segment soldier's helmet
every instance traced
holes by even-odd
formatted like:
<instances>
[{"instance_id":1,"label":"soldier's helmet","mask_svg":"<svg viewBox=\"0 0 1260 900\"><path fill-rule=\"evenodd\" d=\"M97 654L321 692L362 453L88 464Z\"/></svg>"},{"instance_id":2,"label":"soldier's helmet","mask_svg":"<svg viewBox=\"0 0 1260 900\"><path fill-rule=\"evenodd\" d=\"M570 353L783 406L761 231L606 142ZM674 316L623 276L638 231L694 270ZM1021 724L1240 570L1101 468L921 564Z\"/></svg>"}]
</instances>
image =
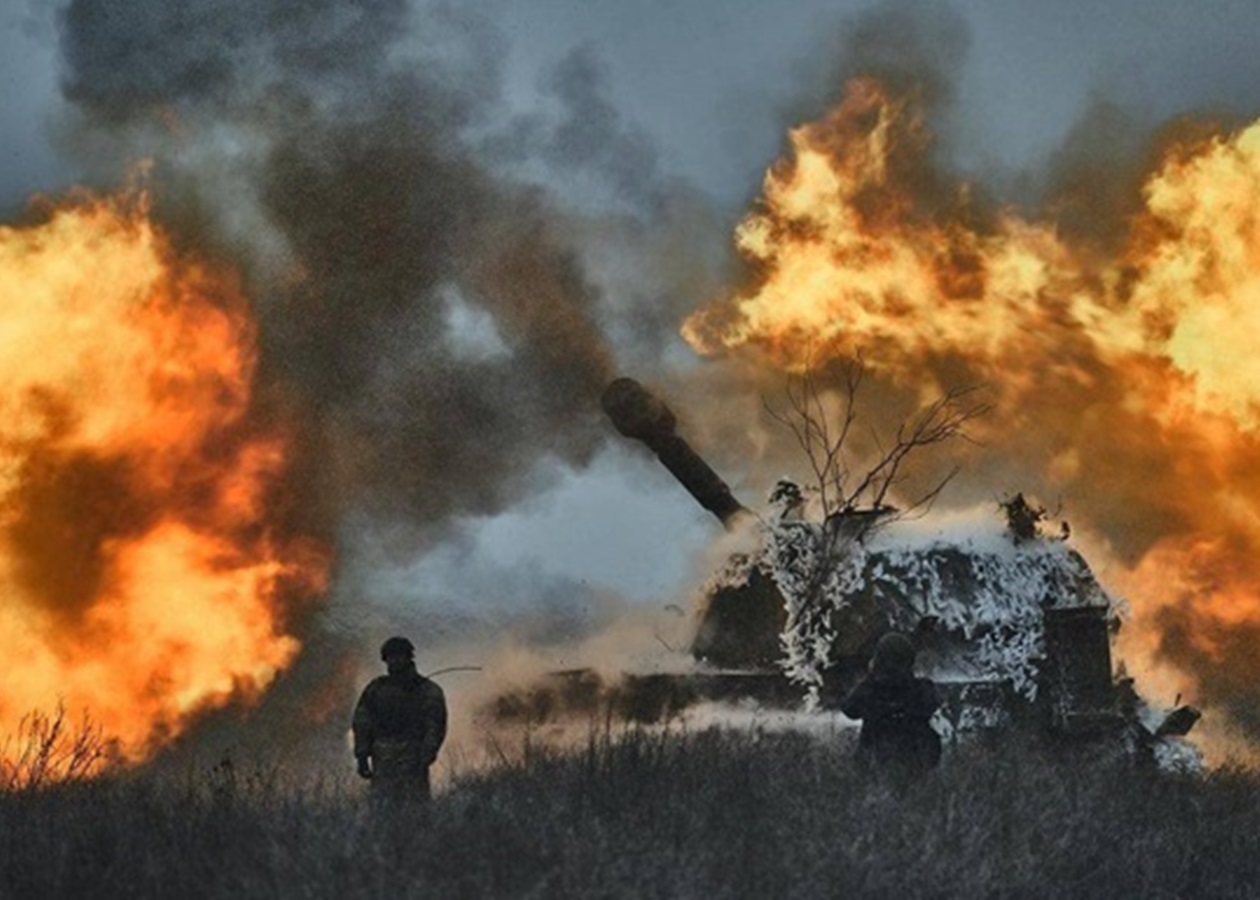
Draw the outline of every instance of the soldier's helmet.
<instances>
[{"instance_id":1,"label":"soldier's helmet","mask_svg":"<svg viewBox=\"0 0 1260 900\"><path fill-rule=\"evenodd\" d=\"M399 636L394 636L389 638L381 645L380 654L382 660L387 660L392 657L403 656L414 659L415 648L412 642L405 637Z\"/></svg>"},{"instance_id":2,"label":"soldier's helmet","mask_svg":"<svg viewBox=\"0 0 1260 900\"><path fill-rule=\"evenodd\" d=\"M916 653L913 643L905 635L895 632L891 632L881 637L876 646L873 657L872 670L887 673L910 673L913 669Z\"/></svg>"}]
</instances>

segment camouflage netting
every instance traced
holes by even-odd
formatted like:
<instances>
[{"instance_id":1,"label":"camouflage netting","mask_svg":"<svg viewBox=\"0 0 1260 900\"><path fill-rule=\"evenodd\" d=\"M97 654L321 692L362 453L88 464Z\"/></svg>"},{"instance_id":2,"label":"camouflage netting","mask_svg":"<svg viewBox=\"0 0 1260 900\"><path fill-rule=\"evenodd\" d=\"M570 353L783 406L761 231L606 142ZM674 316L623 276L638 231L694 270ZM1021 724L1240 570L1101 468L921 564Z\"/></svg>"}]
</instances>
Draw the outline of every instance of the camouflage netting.
<instances>
[{"instance_id":1,"label":"camouflage netting","mask_svg":"<svg viewBox=\"0 0 1260 900\"><path fill-rule=\"evenodd\" d=\"M862 512L833 516L825 525L789 516L760 523L760 550L732 558L707 588L712 598L757 582L772 582L785 612L775 664L806 693L807 708L830 707L861 672L877 639L891 630L913 634L920 651L916 668L938 684L945 702L933 725L944 735L1011 725L1017 709L1029 714L1035 709L1059 731L1114 735L1122 752L1145 754L1163 768L1196 772L1203 762L1198 749L1162 724L1169 714L1147 707L1128 679L1114 680L1108 644L1127 608L1100 585L1084 558L1061 537L1018 533L995 517L985 522L931 529L925 522L895 522L880 513ZM1191 726L1198 713L1185 707Z\"/></svg>"},{"instance_id":2,"label":"camouflage netting","mask_svg":"<svg viewBox=\"0 0 1260 900\"><path fill-rule=\"evenodd\" d=\"M788 608L788 622L783 634L784 666L790 678L816 690L822 685L825 671L846 655L862 653L864 644L888 629L911 632L929 627L921 667L939 680L1008 681L1019 694L1030 700L1036 699L1038 660L1044 653L1044 611L1049 608L1097 607L1117 616L1119 604L1101 588L1083 558L1061 541L1039 540L1016 544L997 533L930 537L912 536L894 523L864 541L835 534L835 529L801 520L768 526L762 564L769 568Z\"/></svg>"}]
</instances>

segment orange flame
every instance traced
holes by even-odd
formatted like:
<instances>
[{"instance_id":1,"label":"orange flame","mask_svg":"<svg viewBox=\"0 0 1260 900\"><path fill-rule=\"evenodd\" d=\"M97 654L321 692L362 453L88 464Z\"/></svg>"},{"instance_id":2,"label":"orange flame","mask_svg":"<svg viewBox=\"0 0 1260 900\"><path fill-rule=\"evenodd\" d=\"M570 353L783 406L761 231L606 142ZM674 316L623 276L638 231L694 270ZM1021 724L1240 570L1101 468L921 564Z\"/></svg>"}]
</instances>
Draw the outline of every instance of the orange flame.
<instances>
[{"instance_id":1,"label":"orange flame","mask_svg":"<svg viewBox=\"0 0 1260 900\"><path fill-rule=\"evenodd\" d=\"M969 473L975 498L1019 488L1064 498L1071 516L1116 550L1119 589L1130 592L1140 639L1130 645L1139 657L1173 662L1194 680L1177 684L1245 718L1256 688L1214 683L1204 672L1222 662L1260 681L1260 662L1229 636L1260 628L1260 467L1260 352L1260 125L1170 147L1144 181L1140 207L1121 250L1113 253L1011 211L981 211L966 184L945 182L930 164L929 143L914 96L894 96L872 79L857 79L829 115L791 131L791 155L768 171L760 201L736 230L736 243L750 273L743 286L689 317L682 334L702 354L742 353L774 369L794 371L826 358L859 355L885 382L911 391L979 382L991 386L998 400ZM1260 737L1260 712L1251 724Z\"/></svg>"},{"instance_id":2,"label":"orange flame","mask_svg":"<svg viewBox=\"0 0 1260 900\"><path fill-rule=\"evenodd\" d=\"M182 728L195 712L262 691L300 649L289 629L293 601L322 591L327 563L323 549L310 540L282 536L267 522L268 506L286 470L287 437L251 422L251 395L256 356L254 327L235 275L176 250L152 220L143 196L108 199L80 196L32 227L0 227L0 382L0 645L5 662L0 679L0 734L15 734L22 715L63 705L72 714L86 713L128 759L140 759Z\"/></svg>"}]
</instances>

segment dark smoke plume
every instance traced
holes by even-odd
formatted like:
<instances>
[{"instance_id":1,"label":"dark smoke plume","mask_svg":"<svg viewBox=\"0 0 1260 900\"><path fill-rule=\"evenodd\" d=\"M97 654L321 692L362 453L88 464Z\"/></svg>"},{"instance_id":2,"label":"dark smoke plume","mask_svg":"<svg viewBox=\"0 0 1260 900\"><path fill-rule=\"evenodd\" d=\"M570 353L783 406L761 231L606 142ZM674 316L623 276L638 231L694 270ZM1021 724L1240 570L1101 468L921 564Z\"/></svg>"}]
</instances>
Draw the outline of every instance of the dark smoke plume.
<instances>
[{"instance_id":1,"label":"dark smoke plume","mask_svg":"<svg viewBox=\"0 0 1260 900\"><path fill-rule=\"evenodd\" d=\"M619 315L587 268L577 219L559 208L543 188L504 176L504 163L536 161L547 172L581 167L649 218L660 205L654 149L603 100L594 77L598 62L582 51L560 63L544 86L563 110L557 121L514 121L498 107L502 38L486 23L442 3L417 12L405 0L260 0L71 0L60 19L64 93L78 111L73 140L97 178L107 184L139 158L152 158L156 210L183 245L226 258L243 270L260 325L260 415L278 418L298 435L298 461L287 499L293 527L337 541L362 540L361 528L405 558L431 548L462 516L494 515L538 487L541 460L582 467L610 434L597 400L616 368L603 332ZM340 610L370 588L371 574L356 570L333 589L338 600L306 642L316 650L282 678L267 708L283 721L323 684L343 706L370 638L387 625ZM342 726L340 711L327 720L334 735ZM660 344L664 324L642 340ZM606 226L624 234L634 218Z\"/></svg>"},{"instance_id":2,"label":"dark smoke plume","mask_svg":"<svg viewBox=\"0 0 1260 900\"><path fill-rule=\"evenodd\" d=\"M530 113L514 118L507 130L495 135L486 143L486 149L496 161L520 164L539 161L570 175L577 172L594 175L606 183L615 198L639 214L650 214L669 200L657 166L657 150L647 135L625 122L602 88L606 76L600 60L590 45L576 48L543 74L540 87L543 96L554 109L549 113Z\"/></svg>"},{"instance_id":3,"label":"dark smoke plume","mask_svg":"<svg viewBox=\"0 0 1260 900\"><path fill-rule=\"evenodd\" d=\"M493 514L518 496L535 461L545 453L579 466L587 460L603 434L594 401L613 368L598 325L600 293L586 275L578 252L559 231L559 216L542 194L505 182L478 165L460 132L494 99L493 75L479 74L492 32L443 6L415 22L403 0L293 3L270 2L72 2L61 19L65 94L84 114L85 141L105 135L157 156L158 199L175 219L212 234L181 235L188 241L221 241L248 263L262 328L262 378L307 418L309 516L320 513L331 528L346 508L359 505L397 522L428 528L455 514ZM278 250L266 259L228 223L245 212L219 201L223 183L241 183L259 221ZM471 316L486 321L490 345L473 354L459 339L460 320ZM234 157L215 144L227 133L250 149ZM604 135L596 131L578 152L595 154ZM425 42L436 31L447 58L438 58ZM154 126L169 121L169 136Z\"/></svg>"}]
</instances>

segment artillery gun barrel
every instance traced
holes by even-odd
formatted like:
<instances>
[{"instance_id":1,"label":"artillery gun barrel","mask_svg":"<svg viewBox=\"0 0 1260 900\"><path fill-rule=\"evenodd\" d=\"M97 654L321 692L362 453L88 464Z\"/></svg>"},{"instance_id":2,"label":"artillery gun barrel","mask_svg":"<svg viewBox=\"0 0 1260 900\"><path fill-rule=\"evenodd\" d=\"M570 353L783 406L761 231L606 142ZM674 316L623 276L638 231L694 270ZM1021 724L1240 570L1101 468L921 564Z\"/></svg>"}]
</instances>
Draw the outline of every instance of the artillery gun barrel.
<instances>
[{"instance_id":1,"label":"artillery gun barrel","mask_svg":"<svg viewBox=\"0 0 1260 900\"><path fill-rule=\"evenodd\" d=\"M601 398L601 406L621 434L644 443L676 479L682 484L701 506L712 513L729 529L734 528L737 520L750 511L736 500L727 485L676 432L677 421L673 413L665 404L632 378L618 378L609 384Z\"/></svg>"}]
</instances>

